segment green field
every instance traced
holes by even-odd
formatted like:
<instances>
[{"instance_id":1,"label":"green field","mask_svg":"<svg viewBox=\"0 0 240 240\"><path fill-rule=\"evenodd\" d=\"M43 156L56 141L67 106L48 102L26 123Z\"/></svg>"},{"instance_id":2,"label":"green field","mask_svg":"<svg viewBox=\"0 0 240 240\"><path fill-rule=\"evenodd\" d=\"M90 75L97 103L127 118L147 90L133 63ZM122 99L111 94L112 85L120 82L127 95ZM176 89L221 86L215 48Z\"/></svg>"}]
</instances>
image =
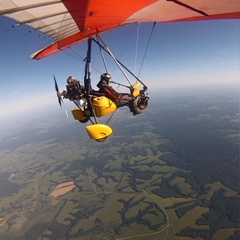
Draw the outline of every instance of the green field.
<instances>
[{"instance_id":1,"label":"green field","mask_svg":"<svg viewBox=\"0 0 240 240\"><path fill-rule=\"evenodd\" d=\"M238 239L239 231L239 181L238 150L235 137L237 121L220 122L219 112L215 115L204 113L199 110L202 103L195 102L189 113L182 114L183 109L173 109L168 105L162 109L151 111L149 115L137 120L133 118L119 120L115 123L116 135L106 142L101 144L93 142L84 137L85 143L81 142L74 137L37 141L19 146L10 150L0 150L0 177L1 181L0 202L0 233L1 239L10 240L21 240L84 239L88 240L97 239L140 239L157 240L161 239L170 240L231 240ZM55 198L50 195L59 184L74 181L75 186L73 190ZM222 131L223 126L233 131ZM188 125L188 130L182 130Z\"/></svg>"}]
</instances>

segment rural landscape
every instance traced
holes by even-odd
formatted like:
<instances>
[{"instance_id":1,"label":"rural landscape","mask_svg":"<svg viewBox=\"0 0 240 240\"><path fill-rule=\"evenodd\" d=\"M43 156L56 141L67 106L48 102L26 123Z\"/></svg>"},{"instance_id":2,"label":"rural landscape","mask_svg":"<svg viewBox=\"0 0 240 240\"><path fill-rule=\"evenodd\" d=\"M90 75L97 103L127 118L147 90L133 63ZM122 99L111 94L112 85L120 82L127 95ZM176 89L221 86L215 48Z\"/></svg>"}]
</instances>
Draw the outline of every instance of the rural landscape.
<instances>
[{"instance_id":1,"label":"rural landscape","mask_svg":"<svg viewBox=\"0 0 240 240\"><path fill-rule=\"evenodd\" d=\"M115 114L110 123L115 132L103 144L88 139L83 125L73 120L60 118L53 114L39 116L36 121L22 122L11 131L5 128L1 130L0 149L0 239L11 240L53 240L60 239L83 240L100 239L135 240L139 239L158 240L238 240L240 231L239 222L239 103L238 91L226 92L219 94L202 94L155 98L150 99L150 106L142 115L134 117L130 114L128 109L121 109Z\"/></svg>"}]
</instances>

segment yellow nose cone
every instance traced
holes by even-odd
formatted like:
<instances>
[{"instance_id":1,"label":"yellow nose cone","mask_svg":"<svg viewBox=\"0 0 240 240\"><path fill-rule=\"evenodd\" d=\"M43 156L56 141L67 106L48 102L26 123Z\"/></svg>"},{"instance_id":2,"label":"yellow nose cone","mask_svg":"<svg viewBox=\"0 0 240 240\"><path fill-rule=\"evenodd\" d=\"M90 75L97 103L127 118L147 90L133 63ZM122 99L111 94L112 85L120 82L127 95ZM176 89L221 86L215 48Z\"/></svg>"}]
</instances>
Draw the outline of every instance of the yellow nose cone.
<instances>
[{"instance_id":1,"label":"yellow nose cone","mask_svg":"<svg viewBox=\"0 0 240 240\"><path fill-rule=\"evenodd\" d=\"M96 124L92 125L86 126L86 130L90 138L100 142L106 140L108 136L112 134L112 130L108 125L102 124Z\"/></svg>"}]
</instances>

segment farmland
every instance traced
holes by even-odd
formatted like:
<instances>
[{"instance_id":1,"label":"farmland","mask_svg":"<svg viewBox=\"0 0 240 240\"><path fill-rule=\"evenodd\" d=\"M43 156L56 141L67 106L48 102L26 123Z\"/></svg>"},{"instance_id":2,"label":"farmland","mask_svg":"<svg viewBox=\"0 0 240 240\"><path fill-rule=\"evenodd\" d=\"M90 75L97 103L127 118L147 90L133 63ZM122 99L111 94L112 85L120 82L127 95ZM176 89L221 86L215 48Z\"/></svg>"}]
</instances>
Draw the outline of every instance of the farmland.
<instances>
[{"instance_id":1,"label":"farmland","mask_svg":"<svg viewBox=\"0 0 240 240\"><path fill-rule=\"evenodd\" d=\"M224 107L215 112L208 110L210 105L217 102L205 101L192 101L185 99L162 102L162 108L150 107L147 113L139 118L123 117L127 112L118 115L113 125L114 135L104 143L93 142L84 135L78 136L74 135L63 138L64 132L58 137L52 139L52 133L41 139L22 144L15 142L15 147L1 147L0 162L1 195L0 202L0 235L9 240L39 239L43 240L62 239L147 239L151 240L160 239L173 240L238 239L239 231L239 152L236 136L238 132L238 110L226 101ZM69 132L76 132L71 128L76 128L75 122L66 127ZM27 136L27 130L20 137Z\"/></svg>"}]
</instances>

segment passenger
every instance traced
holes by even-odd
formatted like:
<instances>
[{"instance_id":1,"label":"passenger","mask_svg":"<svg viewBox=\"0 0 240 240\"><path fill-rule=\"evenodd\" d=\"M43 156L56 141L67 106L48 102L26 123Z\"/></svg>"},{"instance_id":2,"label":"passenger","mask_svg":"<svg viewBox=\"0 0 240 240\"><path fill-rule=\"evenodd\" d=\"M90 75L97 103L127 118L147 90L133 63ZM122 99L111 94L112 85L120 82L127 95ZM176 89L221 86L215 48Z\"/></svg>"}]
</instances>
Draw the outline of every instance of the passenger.
<instances>
[{"instance_id":1,"label":"passenger","mask_svg":"<svg viewBox=\"0 0 240 240\"><path fill-rule=\"evenodd\" d=\"M84 86L81 85L79 81L74 78L73 76L69 76L67 79L67 83L66 88L67 91L63 91L61 95L65 98L69 99L71 101L79 99L81 99L84 93Z\"/></svg>"},{"instance_id":2,"label":"passenger","mask_svg":"<svg viewBox=\"0 0 240 240\"><path fill-rule=\"evenodd\" d=\"M135 99L131 94L125 93L119 93L113 89L113 87L109 85L111 81L111 75L107 73L103 73L100 77L100 80L97 86L99 88L99 92L104 93L106 97L113 101L117 106L122 105L122 106L127 105L129 108L132 113L133 111L133 115L139 114L143 112L141 109L139 109L136 103Z\"/></svg>"}]
</instances>

